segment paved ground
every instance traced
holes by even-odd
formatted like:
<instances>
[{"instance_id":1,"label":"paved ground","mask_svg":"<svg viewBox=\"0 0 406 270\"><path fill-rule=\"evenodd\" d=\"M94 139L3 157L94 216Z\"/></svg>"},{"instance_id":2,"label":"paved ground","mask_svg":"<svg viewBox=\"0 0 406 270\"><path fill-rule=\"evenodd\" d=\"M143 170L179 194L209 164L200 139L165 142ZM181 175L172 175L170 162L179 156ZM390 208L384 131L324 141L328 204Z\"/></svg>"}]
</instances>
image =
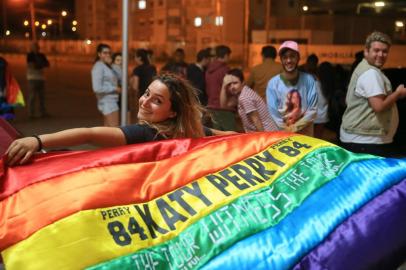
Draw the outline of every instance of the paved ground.
<instances>
[{"instance_id":1,"label":"paved ground","mask_svg":"<svg viewBox=\"0 0 406 270\"><path fill-rule=\"evenodd\" d=\"M92 63L82 63L63 61L57 61L51 58L50 61L51 67L47 70L46 91L46 106L51 117L30 119L28 115L27 107L16 110L16 119L12 121L12 125L24 135L49 133L68 128L81 127L89 127L102 125L102 115L97 111L96 104L96 99L91 88L91 81L90 72ZM10 64L14 75L17 79L25 95L26 103L28 101L25 58L22 56L13 56L6 59L10 62Z\"/></svg>"},{"instance_id":2,"label":"paved ground","mask_svg":"<svg viewBox=\"0 0 406 270\"><path fill-rule=\"evenodd\" d=\"M14 127L20 131L23 135L40 134L58 131L69 128L98 126L102 125L102 116L98 111L96 105L96 99L91 88L91 72L92 62L79 62L74 59L68 62L66 58L57 60L54 58L49 58L51 66L46 73L47 77L46 84L46 106L52 117L31 119L28 116L28 112L27 107L16 110L16 118L12 123ZM26 64L24 55L4 56L10 63L13 73L23 90L27 103L28 99L26 73ZM324 139L334 142L335 134L326 131ZM72 149L86 149L90 146L75 147Z\"/></svg>"}]
</instances>

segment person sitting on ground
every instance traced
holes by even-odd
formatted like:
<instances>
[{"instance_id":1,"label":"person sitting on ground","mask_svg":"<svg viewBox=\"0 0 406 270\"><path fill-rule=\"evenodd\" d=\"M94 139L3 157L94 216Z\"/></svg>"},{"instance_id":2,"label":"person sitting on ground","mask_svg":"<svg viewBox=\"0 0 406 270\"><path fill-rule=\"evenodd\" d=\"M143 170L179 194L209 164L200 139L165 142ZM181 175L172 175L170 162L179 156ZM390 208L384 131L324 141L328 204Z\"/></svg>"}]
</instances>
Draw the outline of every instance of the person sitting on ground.
<instances>
[{"instance_id":1,"label":"person sitting on ground","mask_svg":"<svg viewBox=\"0 0 406 270\"><path fill-rule=\"evenodd\" d=\"M224 135L233 134L236 132L224 132L207 128L202 125L201 120L203 109L199 103L194 88L185 80L173 74L163 74L156 77L139 100L138 123L131 125L120 127L105 127L79 128L69 129L51 134L47 134L22 138L13 141L6 152L8 164L13 165L27 163L32 155L43 148L69 147L88 143L101 146L108 147L118 146L174 138L198 138L213 135Z\"/></svg>"},{"instance_id":2,"label":"person sitting on ground","mask_svg":"<svg viewBox=\"0 0 406 270\"><path fill-rule=\"evenodd\" d=\"M224 108L236 110L238 107L238 112L243 124L244 129L246 132L261 131L276 131L279 129L269 114L265 101L254 91L244 84L243 72L239 69L232 69L225 75L220 95L220 105Z\"/></svg>"}]
</instances>

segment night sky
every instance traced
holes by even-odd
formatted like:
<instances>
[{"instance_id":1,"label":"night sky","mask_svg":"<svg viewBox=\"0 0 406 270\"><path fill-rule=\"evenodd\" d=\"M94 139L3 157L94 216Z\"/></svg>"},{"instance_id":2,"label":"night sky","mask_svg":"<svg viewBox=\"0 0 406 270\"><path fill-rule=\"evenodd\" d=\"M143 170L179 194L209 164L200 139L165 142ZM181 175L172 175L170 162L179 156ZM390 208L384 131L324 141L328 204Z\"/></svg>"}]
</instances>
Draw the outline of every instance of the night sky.
<instances>
[{"instance_id":1,"label":"night sky","mask_svg":"<svg viewBox=\"0 0 406 270\"><path fill-rule=\"evenodd\" d=\"M4 29L5 17L6 19L6 23L9 29L13 31L13 33L24 33L26 29L23 24L23 20L30 20L29 4L29 0L0 0L1 3L0 8L0 29L3 30ZM69 19L74 19L74 0L35 0L36 20L40 21L41 23L46 22L47 19L58 20L59 13L63 10L67 10ZM6 13L4 13L4 5L6 5Z\"/></svg>"}]
</instances>

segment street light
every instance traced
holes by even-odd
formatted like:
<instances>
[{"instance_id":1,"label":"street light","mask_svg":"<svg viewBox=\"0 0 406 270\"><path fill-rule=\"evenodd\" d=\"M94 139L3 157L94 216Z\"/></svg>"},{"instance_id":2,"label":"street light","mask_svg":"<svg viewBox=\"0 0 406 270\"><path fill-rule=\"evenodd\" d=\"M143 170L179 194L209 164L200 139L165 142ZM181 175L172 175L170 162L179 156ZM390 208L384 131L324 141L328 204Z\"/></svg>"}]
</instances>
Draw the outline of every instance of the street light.
<instances>
[{"instance_id":1,"label":"street light","mask_svg":"<svg viewBox=\"0 0 406 270\"><path fill-rule=\"evenodd\" d=\"M63 18L67 16L68 15L67 11L63 10L62 10L59 17L59 31L60 37L63 37Z\"/></svg>"}]
</instances>

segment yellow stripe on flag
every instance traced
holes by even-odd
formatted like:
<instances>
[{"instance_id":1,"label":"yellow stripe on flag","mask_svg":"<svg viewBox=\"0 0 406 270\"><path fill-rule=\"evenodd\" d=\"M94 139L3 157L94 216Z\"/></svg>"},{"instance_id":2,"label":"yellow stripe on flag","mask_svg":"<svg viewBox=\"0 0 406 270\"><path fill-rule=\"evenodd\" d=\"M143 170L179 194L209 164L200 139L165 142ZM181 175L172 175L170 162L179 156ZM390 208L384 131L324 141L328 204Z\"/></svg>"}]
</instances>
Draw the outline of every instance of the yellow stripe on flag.
<instances>
[{"instance_id":1,"label":"yellow stripe on flag","mask_svg":"<svg viewBox=\"0 0 406 270\"><path fill-rule=\"evenodd\" d=\"M278 177L308 153L321 147L334 146L330 143L309 137L299 135L287 138L271 146L267 149L213 174L200 178L185 186L149 202L145 203L82 211L65 218L38 231L28 238L10 247L2 253L7 269L79 269L131 253L150 246L156 245L173 238L179 234L186 228L201 218L241 196L269 185Z\"/></svg>"}]
</instances>

